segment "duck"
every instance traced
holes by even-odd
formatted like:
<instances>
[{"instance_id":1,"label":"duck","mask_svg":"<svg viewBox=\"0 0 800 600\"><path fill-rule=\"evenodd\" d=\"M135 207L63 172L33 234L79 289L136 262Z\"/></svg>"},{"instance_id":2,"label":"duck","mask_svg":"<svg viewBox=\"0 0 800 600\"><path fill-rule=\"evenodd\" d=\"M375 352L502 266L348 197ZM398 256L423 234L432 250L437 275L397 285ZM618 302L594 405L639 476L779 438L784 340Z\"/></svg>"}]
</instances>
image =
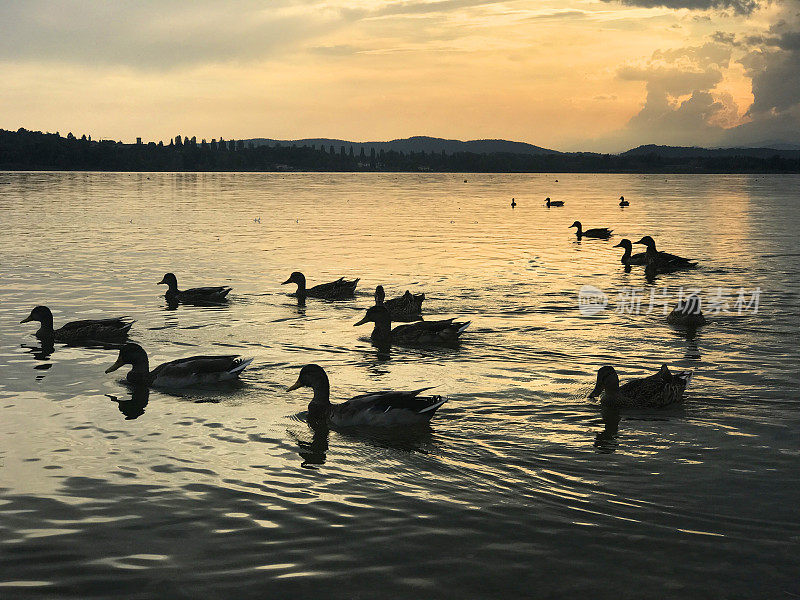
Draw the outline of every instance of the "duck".
<instances>
[{"instance_id":1,"label":"duck","mask_svg":"<svg viewBox=\"0 0 800 600\"><path fill-rule=\"evenodd\" d=\"M41 324L40 328L34 335L39 339L50 343L57 342L69 344L90 343L118 343L127 340L130 328L135 321L127 317L119 317L103 319L91 319L69 322L55 330L52 311L46 306L39 305L33 308L28 316L20 322L21 324L37 320Z\"/></svg>"},{"instance_id":2,"label":"duck","mask_svg":"<svg viewBox=\"0 0 800 600\"><path fill-rule=\"evenodd\" d=\"M226 297L233 288L226 286L215 286L192 288L184 290L179 290L176 276L172 273L166 273L158 285L164 284L168 286L165 296L168 302L193 304L194 303L220 303L228 301Z\"/></svg>"},{"instance_id":3,"label":"duck","mask_svg":"<svg viewBox=\"0 0 800 600\"><path fill-rule=\"evenodd\" d=\"M516 207L516 205L515 198L512 198L511 205L511 207L512 209Z\"/></svg>"},{"instance_id":4,"label":"duck","mask_svg":"<svg viewBox=\"0 0 800 600\"><path fill-rule=\"evenodd\" d=\"M428 387L410 391L384 391L367 393L356 396L340 404L331 404L330 399L330 388L329 379L324 369L316 364L307 364L301 368L297 381L286 390L288 392L304 387L311 387L314 395L308 406L308 419L310 424L334 427L373 426L390 426L424 424L429 422L435 413L447 400L439 396L419 396L419 394L432 388Z\"/></svg>"},{"instance_id":5,"label":"duck","mask_svg":"<svg viewBox=\"0 0 800 600\"><path fill-rule=\"evenodd\" d=\"M297 291L291 295L301 298L309 297L330 300L335 300L349 298L354 296L356 287L361 278L350 280L346 280L342 277L335 281L327 283L319 284L310 288L306 288L306 279L302 272L294 271L290 276L282 285L293 283L297 284Z\"/></svg>"},{"instance_id":6,"label":"duck","mask_svg":"<svg viewBox=\"0 0 800 600\"><path fill-rule=\"evenodd\" d=\"M385 300L385 294L383 286L377 285L375 292L375 306L385 306L390 313L392 320L398 321L421 320L420 315L423 301L425 300L425 293L413 294L408 290L401 296L389 300Z\"/></svg>"},{"instance_id":7,"label":"duck","mask_svg":"<svg viewBox=\"0 0 800 600\"><path fill-rule=\"evenodd\" d=\"M612 234L612 230L608 228L594 228L583 231L581 222L576 220L568 227L577 227L576 234L577 238L585 237L601 239L608 239Z\"/></svg>"},{"instance_id":8,"label":"duck","mask_svg":"<svg viewBox=\"0 0 800 600\"><path fill-rule=\"evenodd\" d=\"M624 196L620 196L619 200L619 206L622 207L626 207L630 205L629 201L625 200Z\"/></svg>"},{"instance_id":9,"label":"duck","mask_svg":"<svg viewBox=\"0 0 800 600\"><path fill-rule=\"evenodd\" d=\"M612 412L617 409L658 408L681 402L685 390L688 386L692 375L692 371L685 371L673 374L665 363L656 374L647 377L632 380L620 386L618 376L613 366L603 366L598 370L596 384L588 398L595 398L602 394L601 407L606 411Z\"/></svg>"},{"instance_id":10,"label":"duck","mask_svg":"<svg viewBox=\"0 0 800 600\"><path fill-rule=\"evenodd\" d=\"M547 197L546 200L546 205L548 208L553 207L560 207L564 206L564 201L551 201L549 197Z\"/></svg>"},{"instance_id":11,"label":"duck","mask_svg":"<svg viewBox=\"0 0 800 600\"><path fill-rule=\"evenodd\" d=\"M462 322L456 322L452 319L432 321L424 321L396 326L393 330L391 326L391 314L385 306L375 306L368 309L364 317L353 326L359 326L372 321L374 326L371 336L372 341L379 344L423 345L438 344L451 345L457 343L461 334L470 326L470 321Z\"/></svg>"},{"instance_id":12,"label":"duck","mask_svg":"<svg viewBox=\"0 0 800 600\"><path fill-rule=\"evenodd\" d=\"M116 362L106 369L104 373L110 373L128 364L132 367L125 377L128 384L173 389L194 386L213 385L236 380L244 369L252 363L252 358L246 359L236 355L214 355L196 356L174 360L160 365L150 372L148 355L140 345L135 343L125 343L120 350Z\"/></svg>"},{"instance_id":13,"label":"duck","mask_svg":"<svg viewBox=\"0 0 800 600\"><path fill-rule=\"evenodd\" d=\"M658 251L654 240L651 236L646 235L634 244L641 244L646 246L646 264L651 271L664 273L671 272L683 269L697 268L697 263L689 259L669 253Z\"/></svg>"},{"instance_id":14,"label":"duck","mask_svg":"<svg viewBox=\"0 0 800 600\"><path fill-rule=\"evenodd\" d=\"M632 243L628 238L623 238L620 242L612 247L622 247L624 251L621 261L625 266L636 265L644 265L647 263L645 251L643 252L632 254Z\"/></svg>"},{"instance_id":15,"label":"duck","mask_svg":"<svg viewBox=\"0 0 800 600\"><path fill-rule=\"evenodd\" d=\"M701 310L701 303L700 298L696 295L691 295L687 297L680 299L676 305L666 318L667 323L677 326L691 328L698 327L707 324L707 321Z\"/></svg>"}]
</instances>

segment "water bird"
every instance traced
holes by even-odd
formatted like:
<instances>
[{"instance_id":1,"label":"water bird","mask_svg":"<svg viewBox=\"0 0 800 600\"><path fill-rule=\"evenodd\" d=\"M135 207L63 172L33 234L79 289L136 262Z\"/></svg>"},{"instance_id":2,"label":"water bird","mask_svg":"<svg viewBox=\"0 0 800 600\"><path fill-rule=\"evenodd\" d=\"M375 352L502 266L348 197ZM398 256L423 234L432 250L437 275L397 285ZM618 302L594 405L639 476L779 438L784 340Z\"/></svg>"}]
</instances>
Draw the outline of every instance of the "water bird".
<instances>
[{"instance_id":1,"label":"water bird","mask_svg":"<svg viewBox=\"0 0 800 600\"><path fill-rule=\"evenodd\" d=\"M375 306L385 306L390 313L391 319L397 321L422 320L420 315L423 301L425 300L425 293L413 294L407 290L402 296L385 301L385 292L383 286L377 285L375 292Z\"/></svg>"},{"instance_id":2,"label":"water bird","mask_svg":"<svg viewBox=\"0 0 800 600\"><path fill-rule=\"evenodd\" d=\"M625 266L636 265L645 265L647 261L645 252L643 252L632 254L632 243L628 238L623 238L620 242L613 247L620 247L624 248L624 252L621 261Z\"/></svg>"},{"instance_id":3,"label":"water bird","mask_svg":"<svg viewBox=\"0 0 800 600\"><path fill-rule=\"evenodd\" d=\"M618 376L613 366L603 366L598 370L596 384L588 398L594 398L602 394L601 407L609 411L616 409L649 408L657 408L680 402L691 378L692 371L685 371L673 374L665 363L656 374L643 378L631 380L620 387Z\"/></svg>"},{"instance_id":4,"label":"water bird","mask_svg":"<svg viewBox=\"0 0 800 600\"><path fill-rule=\"evenodd\" d=\"M564 206L564 201L552 201L548 196L546 199L546 207L550 208L551 207L560 207Z\"/></svg>"},{"instance_id":5,"label":"water bird","mask_svg":"<svg viewBox=\"0 0 800 600\"><path fill-rule=\"evenodd\" d=\"M341 404L331 404L329 379L323 368L315 364L309 364L302 367L296 383L288 388L286 392L309 386L313 391L313 397L308 406L308 418L310 423L338 427L367 426L389 426L423 424L429 422L438 408L447 401L440 396L418 396L430 387L411 391L384 391L367 393L356 396Z\"/></svg>"},{"instance_id":6,"label":"water bird","mask_svg":"<svg viewBox=\"0 0 800 600\"><path fill-rule=\"evenodd\" d=\"M620 196L620 200L619 205L621 207L625 207L630 205L629 201L625 200L624 196Z\"/></svg>"},{"instance_id":7,"label":"water bird","mask_svg":"<svg viewBox=\"0 0 800 600\"><path fill-rule=\"evenodd\" d=\"M608 228L593 228L583 231L581 222L576 220L568 227L576 227L576 235L578 238L585 237L601 239L608 239L612 234L612 230Z\"/></svg>"},{"instance_id":8,"label":"water bird","mask_svg":"<svg viewBox=\"0 0 800 600\"><path fill-rule=\"evenodd\" d=\"M167 388L180 388L194 386L214 385L235 380L254 359L246 359L236 355L210 355L196 356L174 360L160 365L150 372L148 354L139 344L127 343L120 350L116 362L106 369L104 373L110 373L125 365L131 365L131 369L126 376L126 381L131 384Z\"/></svg>"},{"instance_id":9,"label":"water bird","mask_svg":"<svg viewBox=\"0 0 800 600\"><path fill-rule=\"evenodd\" d=\"M667 323L677 326L691 328L705 325L707 321L701 310L701 299L696 295L691 295L687 297L680 299L676 305L666 318Z\"/></svg>"},{"instance_id":10,"label":"water bird","mask_svg":"<svg viewBox=\"0 0 800 600\"><path fill-rule=\"evenodd\" d=\"M647 266L654 272L671 272L682 269L688 269L697 267L697 263L683 257L657 250L655 242L651 236L645 236L633 243L645 245L647 249L645 253Z\"/></svg>"},{"instance_id":11,"label":"water bird","mask_svg":"<svg viewBox=\"0 0 800 600\"><path fill-rule=\"evenodd\" d=\"M346 280L342 277L335 281L327 283L319 284L310 288L306 288L306 279L302 272L294 271L290 276L282 285L293 283L297 284L297 289L293 296L300 298L304 298L309 297L330 300L335 300L349 298L354 296L356 287L360 277L353 280Z\"/></svg>"},{"instance_id":12,"label":"water bird","mask_svg":"<svg viewBox=\"0 0 800 600\"><path fill-rule=\"evenodd\" d=\"M514 198L512 198L511 205L512 209L516 207L516 203Z\"/></svg>"},{"instance_id":13,"label":"water bird","mask_svg":"<svg viewBox=\"0 0 800 600\"><path fill-rule=\"evenodd\" d=\"M39 305L33 308L28 316L19 323L24 323L35 321L40 322L40 329L34 334L37 338L50 342L56 342L72 344L97 342L101 343L108 342L114 343L123 342L127 339L129 331L134 321L127 317L119 317L103 319L91 319L69 322L55 330L52 312L48 307Z\"/></svg>"},{"instance_id":14,"label":"water bird","mask_svg":"<svg viewBox=\"0 0 800 600\"><path fill-rule=\"evenodd\" d=\"M452 319L432 321L422 321L398 326L392 329L391 324L391 315L385 306L376 306L368 309L364 317L353 326L359 326L369 322L375 323L371 336L372 341L378 344L386 344L395 343L403 345L455 344L471 322L456 322Z\"/></svg>"},{"instance_id":15,"label":"water bird","mask_svg":"<svg viewBox=\"0 0 800 600\"><path fill-rule=\"evenodd\" d=\"M179 291L176 276L172 273L166 273L158 285L164 284L168 286L165 296L168 302L193 304L191 303L220 303L228 301L226 297L233 288L226 286L213 286L193 288Z\"/></svg>"}]
</instances>

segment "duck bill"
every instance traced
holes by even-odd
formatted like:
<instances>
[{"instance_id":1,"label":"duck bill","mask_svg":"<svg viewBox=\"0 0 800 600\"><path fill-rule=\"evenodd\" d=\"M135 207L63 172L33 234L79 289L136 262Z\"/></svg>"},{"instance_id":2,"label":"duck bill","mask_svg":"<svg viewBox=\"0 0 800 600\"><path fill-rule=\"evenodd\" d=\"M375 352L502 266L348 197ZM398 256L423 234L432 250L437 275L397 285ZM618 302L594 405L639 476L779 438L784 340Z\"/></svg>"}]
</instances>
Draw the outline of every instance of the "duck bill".
<instances>
[{"instance_id":1,"label":"duck bill","mask_svg":"<svg viewBox=\"0 0 800 600\"><path fill-rule=\"evenodd\" d=\"M603 390L603 386L601 381L597 381L597 382L593 390L589 395L588 397L591 398L595 398L599 396L602 392Z\"/></svg>"},{"instance_id":2,"label":"duck bill","mask_svg":"<svg viewBox=\"0 0 800 600\"><path fill-rule=\"evenodd\" d=\"M641 239L635 242L632 243L639 244L645 244L645 243L644 239Z\"/></svg>"},{"instance_id":3,"label":"duck bill","mask_svg":"<svg viewBox=\"0 0 800 600\"><path fill-rule=\"evenodd\" d=\"M302 387L302 385L300 379L298 379L295 383L286 390L288 392L295 390L301 387Z\"/></svg>"},{"instance_id":4,"label":"duck bill","mask_svg":"<svg viewBox=\"0 0 800 600\"><path fill-rule=\"evenodd\" d=\"M368 318L366 316L359 321L353 324L355 325L352 326L359 326L369 322Z\"/></svg>"},{"instance_id":5,"label":"duck bill","mask_svg":"<svg viewBox=\"0 0 800 600\"><path fill-rule=\"evenodd\" d=\"M120 357L119 359L118 357L117 361L105 370L105 373L110 373L117 370L125 364Z\"/></svg>"},{"instance_id":6,"label":"duck bill","mask_svg":"<svg viewBox=\"0 0 800 600\"><path fill-rule=\"evenodd\" d=\"M613 246L614 247L624 247L622 243L619 243Z\"/></svg>"},{"instance_id":7,"label":"duck bill","mask_svg":"<svg viewBox=\"0 0 800 600\"><path fill-rule=\"evenodd\" d=\"M33 321L33 319L31 315L20 321L20 324L22 324Z\"/></svg>"},{"instance_id":8,"label":"duck bill","mask_svg":"<svg viewBox=\"0 0 800 600\"><path fill-rule=\"evenodd\" d=\"M291 283L292 283L291 277L285 281L281 283L281 285L285 285Z\"/></svg>"},{"instance_id":9,"label":"duck bill","mask_svg":"<svg viewBox=\"0 0 800 600\"><path fill-rule=\"evenodd\" d=\"M166 284L167 284L167 283L163 277L162 280L157 283L157 285Z\"/></svg>"}]
</instances>

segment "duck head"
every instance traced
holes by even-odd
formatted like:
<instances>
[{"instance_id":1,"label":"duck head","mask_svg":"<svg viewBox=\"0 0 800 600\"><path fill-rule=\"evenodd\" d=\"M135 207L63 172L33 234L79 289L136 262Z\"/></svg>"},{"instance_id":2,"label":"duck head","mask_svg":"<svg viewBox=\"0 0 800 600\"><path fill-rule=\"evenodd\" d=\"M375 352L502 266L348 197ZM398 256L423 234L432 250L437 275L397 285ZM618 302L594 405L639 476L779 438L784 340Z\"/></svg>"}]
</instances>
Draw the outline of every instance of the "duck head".
<instances>
[{"instance_id":1,"label":"duck head","mask_svg":"<svg viewBox=\"0 0 800 600\"><path fill-rule=\"evenodd\" d=\"M388 309L381 305L377 305L368 309L364 317L353 325L355 326L359 326L369 322L375 323L377 325L392 321Z\"/></svg>"},{"instance_id":2,"label":"duck head","mask_svg":"<svg viewBox=\"0 0 800 600\"><path fill-rule=\"evenodd\" d=\"M293 283L297 284L299 290L304 290L306 286L306 279L304 275L298 271L294 271L289 277L286 281L282 282L281 286L282 285Z\"/></svg>"},{"instance_id":3,"label":"duck head","mask_svg":"<svg viewBox=\"0 0 800 600\"><path fill-rule=\"evenodd\" d=\"M116 362L106 369L104 373L110 373L127 364L132 365L134 371L145 371L149 372L149 365L147 353L141 346L135 343L126 343L121 348Z\"/></svg>"},{"instance_id":4,"label":"duck head","mask_svg":"<svg viewBox=\"0 0 800 600\"><path fill-rule=\"evenodd\" d=\"M312 403L317 403L330 404L329 393L330 389L328 376L322 367L316 364L306 364L301 370L296 382L285 391L289 392L304 387L310 387L314 392Z\"/></svg>"},{"instance_id":5,"label":"duck head","mask_svg":"<svg viewBox=\"0 0 800 600\"><path fill-rule=\"evenodd\" d=\"M616 372L614 368L610 366L603 366L598 370L596 384L592 392L589 394L589 398L595 398L605 391L609 395L617 392L619 387L619 380Z\"/></svg>"},{"instance_id":6,"label":"duck head","mask_svg":"<svg viewBox=\"0 0 800 600\"><path fill-rule=\"evenodd\" d=\"M619 243L613 246L614 247L621 247L630 252L632 251L632 243L629 239L625 238L623 238Z\"/></svg>"},{"instance_id":7,"label":"duck head","mask_svg":"<svg viewBox=\"0 0 800 600\"><path fill-rule=\"evenodd\" d=\"M643 237L639 240L633 243L637 244L641 244L646 246L648 251L655 251L656 247L655 243L652 237L648 235Z\"/></svg>"},{"instance_id":8,"label":"duck head","mask_svg":"<svg viewBox=\"0 0 800 600\"><path fill-rule=\"evenodd\" d=\"M574 221L572 225L569 226L569 228L575 227L577 228L576 232L579 236L582 232L582 226L581 222L576 220L577 221Z\"/></svg>"},{"instance_id":9,"label":"duck head","mask_svg":"<svg viewBox=\"0 0 800 600\"><path fill-rule=\"evenodd\" d=\"M375 306L383 306L385 299L385 293L384 289L382 285L378 285L375 290L375 295L374 293L375 301Z\"/></svg>"},{"instance_id":10,"label":"duck head","mask_svg":"<svg viewBox=\"0 0 800 600\"><path fill-rule=\"evenodd\" d=\"M44 326L48 326L52 329L53 321L53 317L52 313L48 307L40 305L33 308L28 317L19 322L22 324L33 321L39 322Z\"/></svg>"},{"instance_id":11,"label":"duck head","mask_svg":"<svg viewBox=\"0 0 800 600\"><path fill-rule=\"evenodd\" d=\"M168 286L169 290L177 290L177 280L176 276L172 273L167 273L163 276L162 280L158 282L158 285L164 284Z\"/></svg>"}]
</instances>

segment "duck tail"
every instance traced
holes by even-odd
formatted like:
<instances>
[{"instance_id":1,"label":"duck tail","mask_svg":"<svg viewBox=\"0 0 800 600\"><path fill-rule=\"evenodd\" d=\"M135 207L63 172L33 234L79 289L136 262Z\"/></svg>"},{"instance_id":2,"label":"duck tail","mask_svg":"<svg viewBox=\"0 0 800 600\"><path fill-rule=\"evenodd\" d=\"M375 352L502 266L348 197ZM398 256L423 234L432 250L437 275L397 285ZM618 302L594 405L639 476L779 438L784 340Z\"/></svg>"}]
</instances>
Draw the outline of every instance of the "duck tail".
<instances>
[{"instance_id":1,"label":"duck tail","mask_svg":"<svg viewBox=\"0 0 800 600\"><path fill-rule=\"evenodd\" d=\"M674 377L681 379L686 383L684 389L688 388L690 383L693 372L691 371L682 371L684 372L677 373Z\"/></svg>"},{"instance_id":2,"label":"duck tail","mask_svg":"<svg viewBox=\"0 0 800 600\"><path fill-rule=\"evenodd\" d=\"M250 358L246 359L239 359L236 363L234 367L227 372L232 375L236 375L240 374L243 370L253 362L254 358Z\"/></svg>"},{"instance_id":3,"label":"duck tail","mask_svg":"<svg viewBox=\"0 0 800 600\"><path fill-rule=\"evenodd\" d=\"M460 335L468 328L471 323L471 321L466 321L459 327L457 331L457 335Z\"/></svg>"},{"instance_id":4,"label":"duck tail","mask_svg":"<svg viewBox=\"0 0 800 600\"><path fill-rule=\"evenodd\" d=\"M418 414L431 413L431 417L435 411L445 403L447 402L447 398L442 398L439 396L432 397L433 403L421 410L420 410Z\"/></svg>"}]
</instances>

